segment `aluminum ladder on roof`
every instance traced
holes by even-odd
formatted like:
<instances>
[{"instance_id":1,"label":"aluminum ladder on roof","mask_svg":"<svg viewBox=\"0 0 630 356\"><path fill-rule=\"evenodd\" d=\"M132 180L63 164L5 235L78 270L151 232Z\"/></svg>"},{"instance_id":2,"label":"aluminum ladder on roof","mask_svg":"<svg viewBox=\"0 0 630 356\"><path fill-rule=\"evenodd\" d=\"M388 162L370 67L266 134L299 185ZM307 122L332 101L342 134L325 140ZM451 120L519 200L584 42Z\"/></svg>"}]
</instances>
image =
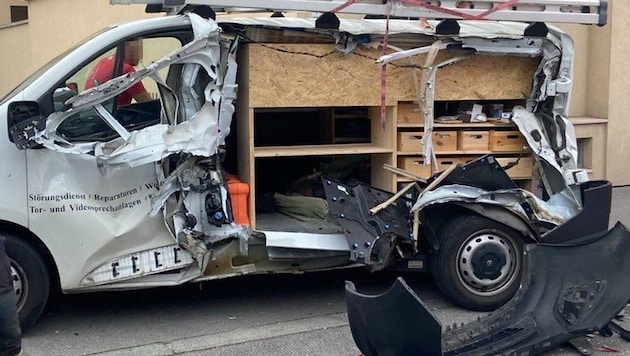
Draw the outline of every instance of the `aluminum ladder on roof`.
<instances>
[{"instance_id":1,"label":"aluminum ladder on roof","mask_svg":"<svg viewBox=\"0 0 630 356\"><path fill-rule=\"evenodd\" d=\"M383 16L389 15L399 17L417 17L447 19L473 19L477 17L488 20L493 20L527 22L548 22L604 25L607 20L608 0L474 0L470 1L448 0L288 0L110 0L110 4L132 4L161 5L165 8L179 9L187 5L204 5L212 7L216 11L235 12L253 10L276 12L293 11L328 12L335 10L340 13L346 13Z\"/></svg>"}]
</instances>

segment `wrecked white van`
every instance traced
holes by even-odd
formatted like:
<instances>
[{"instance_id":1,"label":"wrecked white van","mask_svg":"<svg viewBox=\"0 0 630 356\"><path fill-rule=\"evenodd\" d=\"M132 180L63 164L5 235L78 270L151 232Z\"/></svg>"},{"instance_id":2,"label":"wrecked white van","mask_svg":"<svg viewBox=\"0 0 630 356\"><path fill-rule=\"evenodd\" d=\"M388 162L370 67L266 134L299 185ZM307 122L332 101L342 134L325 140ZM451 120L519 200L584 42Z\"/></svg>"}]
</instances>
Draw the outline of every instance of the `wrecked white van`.
<instances>
[{"instance_id":1,"label":"wrecked white van","mask_svg":"<svg viewBox=\"0 0 630 356\"><path fill-rule=\"evenodd\" d=\"M382 41L386 28L384 20L342 20L338 29L317 29L312 19L225 19L219 22L191 14L150 19L109 27L46 64L0 101L0 130L4 131L1 173L3 202L0 206L1 232L6 238L22 323L33 323L43 311L51 286L57 282L65 293L169 286L255 273L298 272L361 266L375 270L392 269L432 272L447 296L461 305L475 309L492 309L510 299L520 283L523 244L538 242L586 209L586 200L601 202L602 223L590 224L582 234L606 229L611 194L588 194L609 187L605 182L582 184L586 176L577 166L577 145L570 121L566 120L573 50L571 38L556 29L533 31L524 24L460 22L461 30L442 35L416 21L392 20L389 26L389 45L405 47L413 52L397 51L400 58L382 57L376 68L385 63L408 62L411 55L436 51L456 53L449 62L414 67L428 72L417 93L424 113L424 132L431 133L434 118L432 100L438 68L480 55L524 57L537 62L527 84L533 89L508 114L526 139L545 188L545 200L517 186L490 154L450 169L417 197L387 193L395 189L393 172L384 181L367 178L361 185L344 181L334 174L312 174L325 190L330 212L298 220L286 215L263 225L262 212L266 197L262 194L244 199L257 207L236 207L238 198L228 184L234 175L251 189L266 192L259 184L279 182L281 176L293 176L297 167L291 164L265 165L260 161L276 157L274 146L241 151L243 140L253 140L253 121L240 121L239 111L249 111L243 86L249 86L239 59L239 49L257 41L252 34L268 31L300 41L329 44L337 50L319 57L344 56ZM383 163L394 163L396 150L390 142L366 152L362 146L343 146L347 151L334 150L341 141L319 148L322 152L367 154L371 171L384 171ZM125 70L125 41L143 41L144 63L131 72ZM94 66L106 57L113 62L111 80L84 84ZM151 101L123 103L119 97L140 82L151 95ZM312 142L287 143L291 157L312 157ZM432 157L432 140L426 139L417 154ZM372 134L382 128L378 113L369 119ZM274 130L295 121L284 120L266 127L272 138ZM283 92L306 102L313 93ZM260 110L261 115L274 115L279 110ZM246 67L256 67L255 58L250 56ZM266 90L273 91L275 78L270 78ZM318 131L305 124L302 131ZM384 202L376 212L369 210ZM337 76L332 71L320 76ZM369 110L380 112L378 105Z\"/></svg>"}]
</instances>

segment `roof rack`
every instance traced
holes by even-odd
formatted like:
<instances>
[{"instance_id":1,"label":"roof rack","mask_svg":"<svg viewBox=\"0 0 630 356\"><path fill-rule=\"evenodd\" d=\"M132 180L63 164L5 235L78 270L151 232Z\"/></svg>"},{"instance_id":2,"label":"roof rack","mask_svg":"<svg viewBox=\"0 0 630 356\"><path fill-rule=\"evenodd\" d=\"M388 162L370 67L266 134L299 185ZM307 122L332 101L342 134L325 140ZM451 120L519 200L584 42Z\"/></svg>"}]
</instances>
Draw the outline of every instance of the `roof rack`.
<instances>
[{"instance_id":1,"label":"roof rack","mask_svg":"<svg viewBox=\"0 0 630 356\"><path fill-rule=\"evenodd\" d=\"M304 11L325 13L330 12L360 14L374 16L410 17L417 18L469 20L493 20L527 22L548 22L604 25L607 20L608 0L476 0L468 1L446 0L285 0L118 0L110 0L110 4L146 4L148 8L164 11L176 12L188 6L208 6L217 12L267 11L271 12Z\"/></svg>"}]
</instances>

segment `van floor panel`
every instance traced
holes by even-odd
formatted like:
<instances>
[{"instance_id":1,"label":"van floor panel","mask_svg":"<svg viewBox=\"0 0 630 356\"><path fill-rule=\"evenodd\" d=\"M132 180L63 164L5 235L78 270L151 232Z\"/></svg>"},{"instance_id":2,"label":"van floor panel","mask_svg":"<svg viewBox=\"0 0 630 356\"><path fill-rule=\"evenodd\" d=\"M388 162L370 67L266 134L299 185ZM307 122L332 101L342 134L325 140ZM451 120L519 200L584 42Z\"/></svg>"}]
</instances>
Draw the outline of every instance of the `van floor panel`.
<instances>
[{"instance_id":1,"label":"van floor panel","mask_svg":"<svg viewBox=\"0 0 630 356\"><path fill-rule=\"evenodd\" d=\"M257 214L256 219L256 230L269 231L297 232L310 233L330 234L337 233L343 233L341 226L326 220L316 220L302 221L281 213L266 213L264 214Z\"/></svg>"}]
</instances>

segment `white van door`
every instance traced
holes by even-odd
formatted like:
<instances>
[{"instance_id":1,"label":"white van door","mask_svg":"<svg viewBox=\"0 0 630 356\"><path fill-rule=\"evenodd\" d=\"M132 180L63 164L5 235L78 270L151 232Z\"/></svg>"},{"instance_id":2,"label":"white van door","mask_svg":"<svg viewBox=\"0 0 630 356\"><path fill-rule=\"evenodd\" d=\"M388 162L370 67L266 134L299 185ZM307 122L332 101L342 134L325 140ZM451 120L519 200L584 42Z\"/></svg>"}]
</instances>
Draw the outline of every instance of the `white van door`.
<instances>
[{"instance_id":1,"label":"white van door","mask_svg":"<svg viewBox=\"0 0 630 356\"><path fill-rule=\"evenodd\" d=\"M27 150L28 208L30 229L45 242L57 262L63 290L95 286L123 281L184 267L193 263L190 255L180 249L167 229L162 216L149 216L152 195L159 190L158 167L154 161L107 172L97 161L94 152L95 145L115 141L125 132L132 135L137 131L165 121L157 81L167 79L171 68L167 67L119 92L106 95L90 104L77 107L67 106L67 100L82 92L122 75L131 75L182 46L187 40L176 35L164 34L141 38L130 38L105 51L89 63L77 69L50 95L56 112L49 116L47 129L54 137L53 147ZM59 123L54 123L55 114L62 118Z\"/></svg>"}]
</instances>

